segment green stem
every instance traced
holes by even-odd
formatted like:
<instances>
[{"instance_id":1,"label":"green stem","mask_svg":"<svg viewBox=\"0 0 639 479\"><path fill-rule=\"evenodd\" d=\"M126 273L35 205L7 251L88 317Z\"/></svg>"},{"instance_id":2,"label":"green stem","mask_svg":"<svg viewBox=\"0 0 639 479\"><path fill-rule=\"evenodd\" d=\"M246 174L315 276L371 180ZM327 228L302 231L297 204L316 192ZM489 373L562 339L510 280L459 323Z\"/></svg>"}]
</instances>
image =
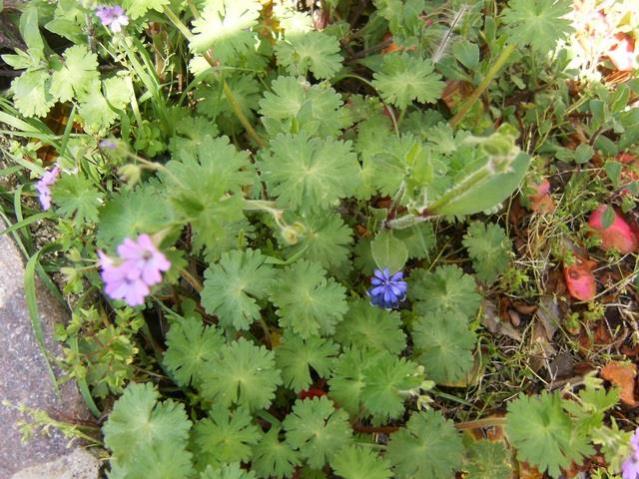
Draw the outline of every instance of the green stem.
<instances>
[{"instance_id":1,"label":"green stem","mask_svg":"<svg viewBox=\"0 0 639 479\"><path fill-rule=\"evenodd\" d=\"M475 103L489 86L516 48L516 44L513 43L506 46L501 52L495 63L492 65L484 79L471 95L454 117L450 121L451 127L456 127L470 110Z\"/></svg>"},{"instance_id":2,"label":"green stem","mask_svg":"<svg viewBox=\"0 0 639 479\"><path fill-rule=\"evenodd\" d=\"M173 11L170 7L165 7L164 12L169 19L178 29L186 39L190 41L193 36L189 29Z\"/></svg>"},{"instance_id":3,"label":"green stem","mask_svg":"<svg viewBox=\"0 0 639 479\"><path fill-rule=\"evenodd\" d=\"M444 193L437 201L432 204L422 208L422 213L418 215L410 214L386 222L385 227L392 229L404 229L425 221L427 221L437 216L437 210L458 197L465 192L479 185L485 181L491 178L494 173L488 165L486 165L471 174L462 181Z\"/></svg>"},{"instance_id":4,"label":"green stem","mask_svg":"<svg viewBox=\"0 0 639 479\"><path fill-rule=\"evenodd\" d=\"M258 134L242 110L241 106L233 93L226 80L222 79L223 89L225 95L234 113L237 117L251 139L261 148L266 147L266 143ZM174 12L169 7L165 7L164 12L169 19L178 29L186 39L190 41L194 37L188 28ZM210 49L202 55L213 69L217 69L218 66L213 58L213 51Z\"/></svg>"},{"instance_id":5,"label":"green stem","mask_svg":"<svg viewBox=\"0 0 639 479\"><path fill-rule=\"evenodd\" d=\"M266 148L266 143L258 134L242 110L241 106L235 97L226 80L223 80L223 87L225 95L231 106L235 114L244 128L246 129L247 133L260 148Z\"/></svg>"}]
</instances>

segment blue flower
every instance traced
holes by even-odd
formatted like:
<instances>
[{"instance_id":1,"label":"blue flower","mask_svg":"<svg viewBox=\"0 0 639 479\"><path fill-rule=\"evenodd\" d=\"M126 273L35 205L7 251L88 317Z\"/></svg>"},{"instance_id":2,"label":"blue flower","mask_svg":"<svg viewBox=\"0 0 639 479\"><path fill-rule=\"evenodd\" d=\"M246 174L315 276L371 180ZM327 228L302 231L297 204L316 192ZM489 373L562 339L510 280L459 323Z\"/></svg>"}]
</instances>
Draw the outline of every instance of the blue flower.
<instances>
[{"instance_id":1,"label":"blue flower","mask_svg":"<svg viewBox=\"0 0 639 479\"><path fill-rule=\"evenodd\" d=\"M408 287L407 283L403 279L403 272L400 271L392 275L387 267L382 270L376 269L374 275L371 279L371 287L368 292L372 304L387 309L391 309L397 307L400 301L405 299Z\"/></svg>"}]
</instances>

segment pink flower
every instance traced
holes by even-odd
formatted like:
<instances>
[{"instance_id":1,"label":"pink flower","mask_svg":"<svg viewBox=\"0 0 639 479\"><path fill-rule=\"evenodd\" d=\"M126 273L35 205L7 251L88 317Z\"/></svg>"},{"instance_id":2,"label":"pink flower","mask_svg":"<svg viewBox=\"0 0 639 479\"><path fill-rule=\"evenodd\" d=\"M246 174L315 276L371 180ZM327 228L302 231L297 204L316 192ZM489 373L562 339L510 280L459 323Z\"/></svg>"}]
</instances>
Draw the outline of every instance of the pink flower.
<instances>
[{"instance_id":1,"label":"pink flower","mask_svg":"<svg viewBox=\"0 0 639 479\"><path fill-rule=\"evenodd\" d=\"M631 451L630 455L622 464L622 475L623 479L635 479L639 478L639 427L635 432L631 439Z\"/></svg>"},{"instance_id":2,"label":"pink flower","mask_svg":"<svg viewBox=\"0 0 639 479\"><path fill-rule=\"evenodd\" d=\"M46 211L50 209L51 206L52 196L50 188L55 184L59 177L61 171L58 165L48 171L46 171L36 185L36 189L39 195L39 199L42 209Z\"/></svg>"},{"instance_id":3,"label":"pink flower","mask_svg":"<svg viewBox=\"0 0 639 479\"><path fill-rule=\"evenodd\" d=\"M128 266L129 273L135 275L139 274L144 282L150 286L160 283L162 279L162 272L168 271L170 267L170 263L163 254L156 247L149 236L147 234L143 234L138 237L137 242L127 238L117 249L118 254Z\"/></svg>"},{"instance_id":4,"label":"pink flower","mask_svg":"<svg viewBox=\"0 0 639 479\"><path fill-rule=\"evenodd\" d=\"M143 234L135 241L127 238L118 246L117 250L119 257L112 258L98 250L99 262L101 270L101 276L105 284L105 293L113 299L123 300L130 306L138 306L144 304L145 299L150 293L150 287L161 282L162 278L162 272L168 271L171 265L165 256L157 248L148 235Z\"/></svg>"},{"instance_id":5,"label":"pink flower","mask_svg":"<svg viewBox=\"0 0 639 479\"><path fill-rule=\"evenodd\" d=\"M99 6L96 10L96 14L99 18L102 24L103 25L109 27L114 33L118 33L122 31L122 27L128 25L129 19L120 5L116 5L114 6Z\"/></svg>"}]
</instances>

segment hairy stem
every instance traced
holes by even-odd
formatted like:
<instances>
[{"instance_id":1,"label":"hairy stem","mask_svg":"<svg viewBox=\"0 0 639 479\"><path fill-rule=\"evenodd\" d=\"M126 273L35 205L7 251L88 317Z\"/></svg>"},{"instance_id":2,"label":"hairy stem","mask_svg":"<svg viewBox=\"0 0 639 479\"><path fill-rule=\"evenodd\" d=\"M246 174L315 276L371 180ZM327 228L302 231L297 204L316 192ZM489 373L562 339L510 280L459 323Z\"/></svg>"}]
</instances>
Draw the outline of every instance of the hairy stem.
<instances>
[{"instance_id":1,"label":"hairy stem","mask_svg":"<svg viewBox=\"0 0 639 479\"><path fill-rule=\"evenodd\" d=\"M506 46L501 52L494 64L492 65L484 79L471 95L454 117L450 121L451 127L456 127L470 110L475 103L489 86L516 48L516 44L513 43Z\"/></svg>"}]
</instances>

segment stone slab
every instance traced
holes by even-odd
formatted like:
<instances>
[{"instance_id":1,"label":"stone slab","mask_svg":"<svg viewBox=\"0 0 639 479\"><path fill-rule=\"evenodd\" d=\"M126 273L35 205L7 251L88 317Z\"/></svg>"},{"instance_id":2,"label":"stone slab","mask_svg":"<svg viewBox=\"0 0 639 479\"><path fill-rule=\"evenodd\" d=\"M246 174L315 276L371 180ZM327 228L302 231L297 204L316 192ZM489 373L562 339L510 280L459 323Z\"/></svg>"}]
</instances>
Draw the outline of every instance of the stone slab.
<instances>
[{"instance_id":1,"label":"stone slab","mask_svg":"<svg viewBox=\"0 0 639 479\"><path fill-rule=\"evenodd\" d=\"M100 465L99 461L91 454L85 450L78 448L71 453L54 461L24 469L13 475L11 479L96 479L99 473Z\"/></svg>"},{"instance_id":2,"label":"stone slab","mask_svg":"<svg viewBox=\"0 0 639 479\"><path fill-rule=\"evenodd\" d=\"M16 421L22 419L15 408L2 406L2 401L8 401L13 404L21 404L48 412L51 417L66 422L86 421L90 416L74 382L68 382L60 387L60 397L56 396L51 380L48 374L45 359L35 339L26 305L24 290L24 264L22 255L11 238L1 234L0 239L0 479L8 479L18 471L33 466L57 460L71 453L68 441L55 429L48 438L37 434L28 444L23 444ZM61 354L60 346L53 341L52 334L54 324L65 321L66 312L44 287L38 287L38 300L42 321L46 336L46 345L55 357ZM6 226L0 222L0 231Z\"/></svg>"}]
</instances>

